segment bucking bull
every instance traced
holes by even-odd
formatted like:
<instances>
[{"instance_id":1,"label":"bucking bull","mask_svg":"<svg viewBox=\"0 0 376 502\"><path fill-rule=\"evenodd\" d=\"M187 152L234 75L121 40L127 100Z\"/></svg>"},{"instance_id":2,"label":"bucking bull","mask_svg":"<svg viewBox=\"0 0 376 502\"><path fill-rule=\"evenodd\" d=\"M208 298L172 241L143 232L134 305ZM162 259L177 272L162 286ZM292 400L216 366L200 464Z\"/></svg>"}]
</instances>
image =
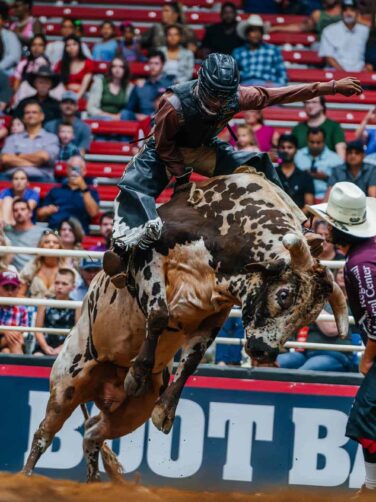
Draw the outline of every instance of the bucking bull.
<instances>
[{"instance_id":1,"label":"bucking bull","mask_svg":"<svg viewBox=\"0 0 376 502\"><path fill-rule=\"evenodd\" d=\"M75 408L93 400L101 411L97 416L87 417L83 442L89 480L99 480L98 458L101 451L106 469L111 478L119 477L120 465L112 452L102 444L105 440L117 438L132 432L150 417L157 428L167 434L171 429L179 399L187 379L194 371L223 324L233 306L240 305L246 336L246 352L256 361L263 362L275 358L279 348L297 329L315 320L327 300L331 303L340 335L345 336L348 330L347 308L344 297L329 271L313 258L290 199L272 183L249 168L242 168L235 174L213 178L204 182L183 186L170 201L158 210L164 223L163 235L153 250L135 252L131 269L132 281L128 288L116 289L103 271L96 277L84 301L82 316L67 338L63 348L53 365L50 382L50 396L45 417L35 434L24 472L30 474L41 456ZM172 381L170 377L173 357L181 347L182 351L180 362Z\"/></svg>"}]
</instances>

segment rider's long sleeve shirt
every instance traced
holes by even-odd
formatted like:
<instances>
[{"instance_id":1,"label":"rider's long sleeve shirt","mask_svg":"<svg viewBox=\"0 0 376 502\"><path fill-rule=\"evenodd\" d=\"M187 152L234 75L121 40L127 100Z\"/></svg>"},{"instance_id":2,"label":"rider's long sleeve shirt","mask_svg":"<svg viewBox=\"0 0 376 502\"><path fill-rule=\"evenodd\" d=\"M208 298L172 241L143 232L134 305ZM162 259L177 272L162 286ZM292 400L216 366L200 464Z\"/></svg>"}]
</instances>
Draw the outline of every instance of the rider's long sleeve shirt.
<instances>
[{"instance_id":1,"label":"rider's long sleeve shirt","mask_svg":"<svg viewBox=\"0 0 376 502\"><path fill-rule=\"evenodd\" d=\"M308 100L318 96L333 94L334 88L333 81L326 83L316 83L275 88L266 88L253 86L249 87L239 86L239 99L240 111L251 110L259 110L272 105L282 104ZM164 162L167 168L172 175L179 176L183 174L185 168L182 153L175 141L175 137L184 122L184 118L181 112L177 111L171 101L173 93L169 91L162 96L158 111L155 117L155 128L154 132L156 143L156 148L159 156Z\"/></svg>"}]
</instances>

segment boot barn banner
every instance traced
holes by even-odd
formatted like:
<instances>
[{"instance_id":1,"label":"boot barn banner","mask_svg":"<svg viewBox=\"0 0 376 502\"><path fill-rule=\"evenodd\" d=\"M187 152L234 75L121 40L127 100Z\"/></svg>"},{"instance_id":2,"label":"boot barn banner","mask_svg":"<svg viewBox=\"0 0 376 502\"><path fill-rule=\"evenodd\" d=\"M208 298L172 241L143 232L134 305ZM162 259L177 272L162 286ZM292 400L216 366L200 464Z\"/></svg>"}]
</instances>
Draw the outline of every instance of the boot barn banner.
<instances>
[{"instance_id":1,"label":"boot barn banner","mask_svg":"<svg viewBox=\"0 0 376 502\"><path fill-rule=\"evenodd\" d=\"M174 427L169 435L162 434L149 422L130 435L108 443L119 457L130 479L139 473L144 484L201 490L232 491L252 491L266 485L359 488L364 479L361 447L344 436L347 416L360 379L356 378L344 380L353 384L331 384L305 380L302 371L298 382L292 372L286 382L286 372L271 371L213 370L206 368L190 379L180 402ZM25 462L34 432L43 418L49 395L48 388L49 367L0 363L0 394L2 401L0 436L0 470L16 472L20 470ZM40 459L36 472L51 477L86 481L85 466L82 449L83 417L81 410L77 409L56 436L52 445ZM89 405L90 414L98 411Z\"/></svg>"}]
</instances>

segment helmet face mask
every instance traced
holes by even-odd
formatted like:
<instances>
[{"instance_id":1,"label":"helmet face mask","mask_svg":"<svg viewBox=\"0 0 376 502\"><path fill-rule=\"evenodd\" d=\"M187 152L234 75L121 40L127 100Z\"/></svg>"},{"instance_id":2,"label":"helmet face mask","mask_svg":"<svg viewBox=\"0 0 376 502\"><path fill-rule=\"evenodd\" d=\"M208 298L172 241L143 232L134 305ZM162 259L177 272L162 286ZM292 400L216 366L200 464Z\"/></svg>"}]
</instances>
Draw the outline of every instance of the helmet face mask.
<instances>
[{"instance_id":1,"label":"helmet face mask","mask_svg":"<svg viewBox=\"0 0 376 502\"><path fill-rule=\"evenodd\" d=\"M205 107L214 112L220 110L227 102L232 100L238 91L239 81L239 73L236 61L231 56L223 54L212 53L204 61L200 69L198 79L198 97Z\"/></svg>"}]
</instances>

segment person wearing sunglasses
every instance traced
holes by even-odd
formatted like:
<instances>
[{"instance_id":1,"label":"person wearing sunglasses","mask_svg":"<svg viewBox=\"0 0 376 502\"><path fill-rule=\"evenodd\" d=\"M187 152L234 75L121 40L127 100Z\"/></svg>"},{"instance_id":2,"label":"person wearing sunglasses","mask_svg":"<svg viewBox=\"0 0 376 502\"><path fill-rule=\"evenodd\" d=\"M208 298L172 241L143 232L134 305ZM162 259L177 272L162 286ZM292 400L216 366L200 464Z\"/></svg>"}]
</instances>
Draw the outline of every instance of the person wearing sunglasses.
<instances>
[{"instance_id":1,"label":"person wearing sunglasses","mask_svg":"<svg viewBox=\"0 0 376 502\"><path fill-rule=\"evenodd\" d=\"M225 54L212 53L204 61L198 73L198 79L169 87L161 99L155 118L155 128L152 135L128 165L119 185L120 192L115 201L115 217L113 237L114 251L107 251L104 260L104 269L113 279L128 267L129 251L135 247L150 249L162 234L162 221L158 215L155 200L166 187L173 176L178 186L188 183L192 170L209 177L233 173L240 165L249 165L264 173L269 179L281 187L281 183L267 154L235 151L231 146L217 138L218 134L238 112L253 109L261 109L271 105L295 102L310 99L314 96L340 94L349 96L363 92L359 80L352 77L326 83L315 83L270 89L256 86L245 87L239 85L240 79L239 70L234 57Z\"/></svg>"},{"instance_id":2,"label":"person wearing sunglasses","mask_svg":"<svg viewBox=\"0 0 376 502\"><path fill-rule=\"evenodd\" d=\"M28 327L28 314L25 306L9 305L0 305L0 324L6 326L15 326ZM2 353L23 354L24 337L22 332L10 331L3 330L5 331L0 332L0 350ZM7 270L0 273L0 297L17 297L20 290L21 282L17 272Z\"/></svg>"}]
</instances>

